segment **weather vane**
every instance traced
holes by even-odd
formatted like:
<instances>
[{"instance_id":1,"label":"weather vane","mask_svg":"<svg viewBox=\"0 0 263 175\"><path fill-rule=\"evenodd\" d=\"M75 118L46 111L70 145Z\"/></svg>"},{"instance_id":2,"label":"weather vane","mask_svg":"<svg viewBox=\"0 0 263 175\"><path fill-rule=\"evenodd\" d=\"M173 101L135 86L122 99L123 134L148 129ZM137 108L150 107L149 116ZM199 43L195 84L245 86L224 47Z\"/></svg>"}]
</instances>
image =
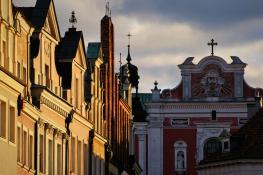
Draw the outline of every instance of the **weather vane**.
<instances>
[{"instance_id":1,"label":"weather vane","mask_svg":"<svg viewBox=\"0 0 263 175\"><path fill-rule=\"evenodd\" d=\"M211 52L212 57L214 54L214 45L215 47L218 43L213 41L215 40L213 39L212 38L210 43L208 43L208 46L211 46L212 51Z\"/></svg>"},{"instance_id":2,"label":"weather vane","mask_svg":"<svg viewBox=\"0 0 263 175\"><path fill-rule=\"evenodd\" d=\"M75 16L75 12L73 11L72 10L71 17L69 20L69 21L72 25L72 28L75 28L74 25L75 24L77 23L77 20Z\"/></svg>"}]
</instances>

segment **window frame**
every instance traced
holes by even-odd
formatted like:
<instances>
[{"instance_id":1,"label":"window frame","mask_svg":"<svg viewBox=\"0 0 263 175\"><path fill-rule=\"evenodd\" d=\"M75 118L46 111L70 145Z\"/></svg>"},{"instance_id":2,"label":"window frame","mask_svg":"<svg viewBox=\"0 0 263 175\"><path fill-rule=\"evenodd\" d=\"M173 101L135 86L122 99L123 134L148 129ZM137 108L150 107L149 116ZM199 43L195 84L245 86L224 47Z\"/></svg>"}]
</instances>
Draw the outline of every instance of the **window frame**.
<instances>
[{"instance_id":1,"label":"window frame","mask_svg":"<svg viewBox=\"0 0 263 175\"><path fill-rule=\"evenodd\" d=\"M187 169L187 146L186 142L182 140L179 140L175 142L174 145L174 170L177 171L186 171ZM177 160L178 154L179 152L183 152L184 158L184 167L182 168L177 168Z\"/></svg>"},{"instance_id":2,"label":"window frame","mask_svg":"<svg viewBox=\"0 0 263 175\"><path fill-rule=\"evenodd\" d=\"M207 139L206 140L204 143L203 152L204 156L204 160L205 159L209 157L216 156L222 153L222 148L223 150L222 145L223 147L221 140L219 138L215 137L211 137ZM214 148L214 152L213 150ZM217 144L219 145L216 145ZM212 151L209 151L210 150Z\"/></svg>"},{"instance_id":3,"label":"window frame","mask_svg":"<svg viewBox=\"0 0 263 175\"><path fill-rule=\"evenodd\" d=\"M16 105L10 104L9 103L9 107L8 110L9 108L8 121L8 141L14 144L16 143L16 119L17 111L16 107L13 107ZM13 121L11 121L11 107L13 110ZM13 123L13 126L10 125ZM11 132L12 134L12 139L11 136Z\"/></svg>"},{"instance_id":4,"label":"window frame","mask_svg":"<svg viewBox=\"0 0 263 175\"><path fill-rule=\"evenodd\" d=\"M7 100L1 99L0 100L0 122L1 120L0 125L0 139L7 140L7 113L8 109L7 111L8 107L7 109L8 105ZM3 120L5 121L2 121Z\"/></svg>"}]
</instances>

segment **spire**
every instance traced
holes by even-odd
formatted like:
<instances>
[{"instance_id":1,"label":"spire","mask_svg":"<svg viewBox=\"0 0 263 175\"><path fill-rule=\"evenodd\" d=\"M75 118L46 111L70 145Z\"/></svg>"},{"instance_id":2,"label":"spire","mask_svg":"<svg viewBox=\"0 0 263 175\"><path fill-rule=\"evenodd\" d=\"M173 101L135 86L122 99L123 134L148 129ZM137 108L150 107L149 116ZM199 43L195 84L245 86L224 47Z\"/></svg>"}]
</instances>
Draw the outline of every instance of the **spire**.
<instances>
[{"instance_id":1,"label":"spire","mask_svg":"<svg viewBox=\"0 0 263 175\"><path fill-rule=\"evenodd\" d=\"M78 23L77 22L76 15L75 17L75 13L76 12L72 11L71 16L69 20L69 21L72 25L72 28L75 28L74 24Z\"/></svg>"},{"instance_id":2,"label":"spire","mask_svg":"<svg viewBox=\"0 0 263 175\"><path fill-rule=\"evenodd\" d=\"M131 36L130 31L127 35L128 39L128 54L126 59L128 62L129 64L131 60L130 51L130 39L132 35Z\"/></svg>"},{"instance_id":3,"label":"spire","mask_svg":"<svg viewBox=\"0 0 263 175\"><path fill-rule=\"evenodd\" d=\"M131 60L130 51L130 45L128 45L128 54L126 59L129 64Z\"/></svg>"}]
</instances>

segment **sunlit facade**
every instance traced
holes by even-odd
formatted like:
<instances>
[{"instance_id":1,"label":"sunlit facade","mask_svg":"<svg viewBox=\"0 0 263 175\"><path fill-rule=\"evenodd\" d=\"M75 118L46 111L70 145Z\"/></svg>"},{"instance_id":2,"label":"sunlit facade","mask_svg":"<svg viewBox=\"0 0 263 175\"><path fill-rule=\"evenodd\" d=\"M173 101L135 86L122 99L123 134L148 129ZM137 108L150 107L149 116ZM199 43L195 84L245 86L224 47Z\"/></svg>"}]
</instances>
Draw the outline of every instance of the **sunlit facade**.
<instances>
[{"instance_id":1,"label":"sunlit facade","mask_svg":"<svg viewBox=\"0 0 263 175\"><path fill-rule=\"evenodd\" d=\"M97 58L88 58L82 33L76 29L72 20L73 25L62 38L59 29L53 0L37 0L35 7L15 7L10 0L1 0L0 21L0 124L0 154L1 158L0 169L0 174L8 175L15 174L46 174L50 175L71 174L86 175L119 174L128 170L129 142L129 125L131 114L131 107L128 102L119 97L117 76L114 71L114 60L110 65L105 64L105 59L102 53L103 47L99 46ZM113 61L113 34L108 45L104 45L104 53L109 52ZM103 36L113 32L113 27L111 31L105 30ZM111 75L106 76L105 69L111 70ZM116 157L117 164L112 164L112 157ZM114 126L116 133L107 128ZM116 139L119 145L113 145ZM119 119L119 123L113 122Z\"/></svg>"}]
</instances>

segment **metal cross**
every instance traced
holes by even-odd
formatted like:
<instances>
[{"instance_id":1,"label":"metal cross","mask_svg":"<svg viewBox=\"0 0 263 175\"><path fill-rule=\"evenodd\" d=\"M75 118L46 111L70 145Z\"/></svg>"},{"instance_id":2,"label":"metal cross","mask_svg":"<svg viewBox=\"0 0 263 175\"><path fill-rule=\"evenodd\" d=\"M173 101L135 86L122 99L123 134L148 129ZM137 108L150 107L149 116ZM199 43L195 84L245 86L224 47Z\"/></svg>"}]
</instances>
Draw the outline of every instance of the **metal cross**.
<instances>
[{"instance_id":1,"label":"metal cross","mask_svg":"<svg viewBox=\"0 0 263 175\"><path fill-rule=\"evenodd\" d=\"M215 42L214 43L214 39L211 39L211 43L208 43L208 46L211 46L212 50L211 54L213 57L214 53L214 46L215 46L219 43Z\"/></svg>"},{"instance_id":2,"label":"metal cross","mask_svg":"<svg viewBox=\"0 0 263 175\"><path fill-rule=\"evenodd\" d=\"M128 42L129 46L130 44L131 35L132 36L134 36L130 34L130 31L127 35L128 39L129 44Z\"/></svg>"}]
</instances>

